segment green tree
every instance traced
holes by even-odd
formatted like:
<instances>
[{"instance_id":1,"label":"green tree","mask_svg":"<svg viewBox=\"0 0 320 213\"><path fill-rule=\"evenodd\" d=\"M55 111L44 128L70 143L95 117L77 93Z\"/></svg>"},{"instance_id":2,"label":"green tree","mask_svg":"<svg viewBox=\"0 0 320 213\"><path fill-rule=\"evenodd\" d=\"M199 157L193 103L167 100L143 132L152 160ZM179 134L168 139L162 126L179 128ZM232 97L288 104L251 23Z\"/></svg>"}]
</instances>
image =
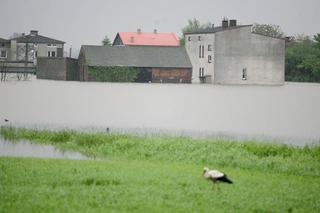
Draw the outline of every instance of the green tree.
<instances>
[{"instance_id":1,"label":"green tree","mask_svg":"<svg viewBox=\"0 0 320 213\"><path fill-rule=\"evenodd\" d=\"M111 42L109 38L107 37L109 36L105 36L105 37L102 41L102 45L107 46L111 46Z\"/></svg>"},{"instance_id":2,"label":"green tree","mask_svg":"<svg viewBox=\"0 0 320 213\"><path fill-rule=\"evenodd\" d=\"M281 30L280 26L276 25L268 24L260 24L254 23L252 31L255 33L260 34L277 38L280 38L284 36L284 32Z\"/></svg>"},{"instance_id":3,"label":"green tree","mask_svg":"<svg viewBox=\"0 0 320 213\"><path fill-rule=\"evenodd\" d=\"M188 24L184 27L182 28L182 32L183 36L181 37L180 38L180 46L185 46L185 39L184 34L186 33L190 33L204 30L211 29L212 26L211 22L209 22L202 24L198 19L194 18L188 20Z\"/></svg>"},{"instance_id":4,"label":"green tree","mask_svg":"<svg viewBox=\"0 0 320 213\"><path fill-rule=\"evenodd\" d=\"M310 82L320 82L320 35L318 34L314 36L314 40L312 40L307 36L298 36L294 44L286 48L286 74L285 76L287 81Z\"/></svg>"}]
</instances>

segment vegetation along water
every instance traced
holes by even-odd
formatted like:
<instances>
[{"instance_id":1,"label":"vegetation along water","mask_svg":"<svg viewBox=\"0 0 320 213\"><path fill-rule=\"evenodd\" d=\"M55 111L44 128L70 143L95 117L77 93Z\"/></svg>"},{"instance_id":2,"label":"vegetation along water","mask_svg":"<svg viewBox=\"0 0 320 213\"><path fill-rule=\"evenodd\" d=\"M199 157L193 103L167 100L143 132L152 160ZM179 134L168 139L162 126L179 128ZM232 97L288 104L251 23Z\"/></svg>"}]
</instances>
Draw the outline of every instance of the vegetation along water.
<instances>
[{"instance_id":1,"label":"vegetation along water","mask_svg":"<svg viewBox=\"0 0 320 213\"><path fill-rule=\"evenodd\" d=\"M52 144L64 150L72 150L100 160L73 160L0 157L0 212L183 212L319 212L320 208L319 196L320 186L320 146L297 147L270 143L259 143L252 141L235 142L219 139L194 139L186 137L145 136L98 133L87 133L68 130L56 131L7 128L1 128L1 136L8 140L16 141L24 139L40 144ZM202 177L202 170L204 166L224 171L234 184L221 185L219 190L213 190L211 183Z\"/></svg>"}]
</instances>

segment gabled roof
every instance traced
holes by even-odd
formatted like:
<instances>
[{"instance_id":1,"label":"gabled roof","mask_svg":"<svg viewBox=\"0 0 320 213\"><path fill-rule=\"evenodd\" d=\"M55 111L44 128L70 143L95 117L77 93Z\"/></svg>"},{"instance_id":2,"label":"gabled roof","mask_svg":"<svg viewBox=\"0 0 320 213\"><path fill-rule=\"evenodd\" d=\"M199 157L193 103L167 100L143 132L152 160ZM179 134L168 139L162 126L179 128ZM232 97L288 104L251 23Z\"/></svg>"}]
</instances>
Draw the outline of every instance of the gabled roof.
<instances>
[{"instance_id":1,"label":"gabled roof","mask_svg":"<svg viewBox=\"0 0 320 213\"><path fill-rule=\"evenodd\" d=\"M1 38L0 37L0 42L3 43L9 43L11 41Z\"/></svg>"},{"instance_id":2,"label":"gabled roof","mask_svg":"<svg viewBox=\"0 0 320 213\"><path fill-rule=\"evenodd\" d=\"M193 68L185 48L183 47L171 47L149 46L95 46L83 45L81 48L81 52L84 53L87 65L92 66L121 66L138 67L171 68Z\"/></svg>"},{"instance_id":3,"label":"gabled roof","mask_svg":"<svg viewBox=\"0 0 320 213\"><path fill-rule=\"evenodd\" d=\"M179 46L179 40L175 33L161 33L155 32L157 33L147 32L119 32L116 37L116 38L119 36L121 40L124 45L135 46Z\"/></svg>"},{"instance_id":4,"label":"gabled roof","mask_svg":"<svg viewBox=\"0 0 320 213\"><path fill-rule=\"evenodd\" d=\"M195 32L191 32L187 33L189 32L184 33L184 35L191 34L206 34L219 32L223 31L236 29L246 27L250 27L253 25L237 25L239 26L234 26L224 27L220 26L212 28L207 28L209 29L200 30Z\"/></svg>"},{"instance_id":5,"label":"gabled roof","mask_svg":"<svg viewBox=\"0 0 320 213\"><path fill-rule=\"evenodd\" d=\"M27 35L16 38L11 39L11 40L15 40L20 43L50 43L63 44L66 42L58 40L43 36L39 35L30 34L28 35Z\"/></svg>"}]
</instances>

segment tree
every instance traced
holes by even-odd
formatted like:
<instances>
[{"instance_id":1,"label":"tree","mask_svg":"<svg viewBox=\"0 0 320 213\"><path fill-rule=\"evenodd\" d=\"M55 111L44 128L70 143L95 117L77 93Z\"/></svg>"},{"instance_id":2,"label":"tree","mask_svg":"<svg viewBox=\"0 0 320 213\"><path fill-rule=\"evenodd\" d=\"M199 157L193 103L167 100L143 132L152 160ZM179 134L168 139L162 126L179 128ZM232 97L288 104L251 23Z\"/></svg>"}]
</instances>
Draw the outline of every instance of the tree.
<instances>
[{"instance_id":1,"label":"tree","mask_svg":"<svg viewBox=\"0 0 320 213\"><path fill-rule=\"evenodd\" d=\"M280 26L276 25L268 24L259 24L255 23L252 30L254 33L261 34L267 36L269 36L277 38L282 38L284 36L284 32L281 30Z\"/></svg>"},{"instance_id":2,"label":"tree","mask_svg":"<svg viewBox=\"0 0 320 213\"><path fill-rule=\"evenodd\" d=\"M304 36L298 35L298 37L295 41L291 46L286 48L286 61L285 66L286 74L285 76L287 81L310 82L320 82L320 34L315 35L313 40L308 36Z\"/></svg>"},{"instance_id":3,"label":"tree","mask_svg":"<svg viewBox=\"0 0 320 213\"><path fill-rule=\"evenodd\" d=\"M184 35L185 33L189 33L211 29L212 25L211 22L208 22L204 24L201 24L201 22L195 18L188 20L188 24L184 27L182 28L182 32L183 36L181 37L180 38L180 46L184 46L185 44L185 40Z\"/></svg>"},{"instance_id":4,"label":"tree","mask_svg":"<svg viewBox=\"0 0 320 213\"><path fill-rule=\"evenodd\" d=\"M109 38L107 37L109 36L105 36L105 37L102 41L102 45L107 46L111 46L111 42Z\"/></svg>"}]
</instances>

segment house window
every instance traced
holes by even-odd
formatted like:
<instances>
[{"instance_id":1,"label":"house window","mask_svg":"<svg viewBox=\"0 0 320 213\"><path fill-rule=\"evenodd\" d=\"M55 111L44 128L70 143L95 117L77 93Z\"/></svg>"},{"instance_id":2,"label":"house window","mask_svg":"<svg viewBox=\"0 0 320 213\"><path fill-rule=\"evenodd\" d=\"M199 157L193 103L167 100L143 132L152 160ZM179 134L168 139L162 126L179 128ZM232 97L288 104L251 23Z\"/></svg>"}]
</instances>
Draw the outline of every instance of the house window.
<instances>
[{"instance_id":1,"label":"house window","mask_svg":"<svg viewBox=\"0 0 320 213\"><path fill-rule=\"evenodd\" d=\"M188 41L191 41L191 36L188 36Z\"/></svg>"},{"instance_id":2,"label":"house window","mask_svg":"<svg viewBox=\"0 0 320 213\"><path fill-rule=\"evenodd\" d=\"M210 55L208 55L208 63L212 63L212 56Z\"/></svg>"},{"instance_id":3,"label":"house window","mask_svg":"<svg viewBox=\"0 0 320 213\"><path fill-rule=\"evenodd\" d=\"M204 45L200 45L199 48L199 58L204 58Z\"/></svg>"},{"instance_id":4,"label":"house window","mask_svg":"<svg viewBox=\"0 0 320 213\"><path fill-rule=\"evenodd\" d=\"M6 45L3 43L1 43L1 47L4 47Z\"/></svg>"},{"instance_id":5,"label":"house window","mask_svg":"<svg viewBox=\"0 0 320 213\"><path fill-rule=\"evenodd\" d=\"M204 58L204 45L202 45L202 58Z\"/></svg>"},{"instance_id":6,"label":"house window","mask_svg":"<svg viewBox=\"0 0 320 213\"><path fill-rule=\"evenodd\" d=\"M199 77L204 77L204 68L201 68L200 66L199 71Z\"/></svg>"},{"instance_id":7,"label":"house window","mask_svg":"<svg viewBox=\"0 0 320 213\"><path fill-rule=\"evenodd\" d=\"M201 41L201 36L198 36L198 41Z\"/></svg>"},{"instance_id":8,"label":"house window","mask_svg":"<svg viewBox=\"0 0 320 213\"><path fill-rule=\"evenodd\" d=\"M48 47L52 45L51 44L47 44Z\"/></svg>"},{"instance_id":9,"label":"house window","mask_svg":"<svg viewBox=\"0 0 320 213\"><path fill-rule=\"evenodd\" d=\"M56 57L56 55L55 51L48 51L48 57Z\"/></svg>"},{"instance_id":10,"label":"house window","mask_svg":"<svg viewBox=\"0 0 320 213\"><path fill-rule=\"evenodd\" d=\"M245 68L243 68L242 73L242 80L247 80L247 69Z\"/></svg>"},{"instance_id":11,"label":"house window","mask_svg":"<svg viewBox=\"0 0 320 213\"><path fill-rule=\"evenodd\" d=\"M7 58L7 51L3 50L2 51L1 49L0 58Z\"/></svg>"},{"instance_id":12,"label":"house window","mask_svg":"<svg viewBox=\"0 0 320 213\"><path fill-rule=\"evenodd\" d=\"M212 51L212 45L210 43L208 46L208 51Z\"/></svg>"},{"instance_id":13,"label":"house window","mask_svg":"<svg viewBox=\"0 0 320 213\"><path fill-rule=\"evenodd\" d=\"M37 51L35 51L35 57L37 57Z\"/></svg>"}]
</instances>

